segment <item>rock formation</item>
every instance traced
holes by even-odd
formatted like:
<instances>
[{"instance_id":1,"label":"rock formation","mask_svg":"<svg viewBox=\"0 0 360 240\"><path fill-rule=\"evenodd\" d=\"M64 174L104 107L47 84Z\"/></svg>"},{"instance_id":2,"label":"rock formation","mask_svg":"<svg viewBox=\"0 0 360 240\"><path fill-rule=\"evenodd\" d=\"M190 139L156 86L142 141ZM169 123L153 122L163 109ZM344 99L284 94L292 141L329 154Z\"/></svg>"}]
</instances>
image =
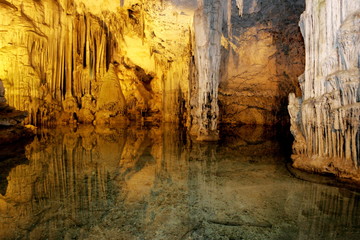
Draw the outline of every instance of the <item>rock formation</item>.
<instances>
[{"instance_id":1,"label":"rock formation","mask_svg":"<svg viewBox=\"0 0 360 240\"><path fill-rule=\"evenodd\" d=\"M218 129L217 127L219 114L218 101L218 88L220 77L220 66L221 54L220 56L221 45L222 29L224 17L224 1L215 0L211 1L198 0L198 8L195 13L194 20L194 28L195 42L194 46L195 50L195 62L197 73L194 86L195 90L194 96L192 100L196 99L193 109L194 109L192 116L194 119L192 123L193 131L197 137L198 140L217 140L218 136Z\"/></svg>"},{"instance_id":2,"label":"rock formation","mask_svg":"<svg viewBox=\"0 0 360 240\"><path fill-rule=\"evenodd\" d=\"M163 118L167 121L176 121L180 120L181 99L187 98L190 54L190 35L189 26L192 20L192 9L181 11L171 4L160 1L122 1L121 7L119 1L45 0L36 1L30 0L21 1L0 1L1 16L0 33L0 75L7 89L7 96L10 105L29 112L28 123L46 126L62 123L110 123L109 119L96 120L96 112L103 103L106 89L117 88L113 91L122 94L120 105L106 114L101 118L117 118L119 108L132 120L154 120Z\"/></svg>"},{"instance_id":3,"label":"rock formation","mask_svg":"<svg viewBox=\"0 0 360 240\"><path fill-rule=\"evenodd\" d=\"M297 23L301 13L304 9L304 2L299 0L287 1L272 0L274 1L247 0L245 1L237 1L235 6L234 1L206 2L199 1L199 6L194 18L194 33L195 63L197 76L191 84L190 93L191 97L190 101L192 133L200 139L207 139L216 138L217 127L218 123L243 124L260 124L273 125L288 122L286 108L288 94L294 90L300 96L300 90L296 78L304 71L304 51L302 38Z\"/></svg>"},{"instance_id":4,"label":"rock formation","mask_svg":"<svg viewBox=\"0 0 360 240\"><path fill-rule=\"evenodd\" d=\"M297 25L304 7L304 1L300 0L283 1L279 0L244 0L236 2L243 7L242 16L238 15L237 9L232 8L231 21L231 32L222 39L221 78L219 88L219 103L221 122L233 124L263 124L267 125L282 124L288 121L288 114L286 110L288 93L293 92L300 96L300 90L296 79L304 70L304 51L303 42L300 31Z\"/></svg>"},{"instance_id":5,"label":"rock formation","mask_svg":"<svg viewBox=\"0 0 360 240\"><path fill-rule=\"evenodd\" d=\"M0 76L7 90L7 98L10 105L30 113L25 122L37 125L50 126L58 124L76 124L80 123L99 124L125 123L129 121L158 123L163 122L181 123L190 129L190 133L200 140L214 140L218 138L218 122L238 124L277 124L285 115L283 111L287 94L297 88L295 76L302 72L302 47L296 22L303 7L303 0L282 1L278 0L265 1L261 0L213 1L154 0L150 1L134 0L117 1L113 0L92 1L76 0L29 0L15 1L5 0L0 2ZM112 109L101 109L107 89L113 89L120 97L119 105Z\"/></svg>"},{"instance_id":6,"label":"rock formation","mask_svg":"<svg viewBox=\"0 0 360 240\"><path fill-rule=\"evenodd\" d=\"M0 80L0 144L11 143L21 139L23 140L31 136L31 130L24 128L21 124L26 116L27 116L27 112L17 110L7 104L5 97L5 89L2 80Z\"/></svg>"},{"instance_id":7,"label":"rock formation","mask_svg":"<svg viewBox=\"0 0 360 240\"><path fill-rule=\"evenodd\" d=\"M289 111L291 116L292 132L295 138L293 149L294 153L293 158L295 167L312 171L332 173L345 179L352 179L360 184L360 172L359 168L360 160L360 64L360 2L356 0L330 0L326 1L312 0L306 0L306 10L301 17L300 26L305 41L306 55L306 66L304 75L298 77L303 93L301 98L297 99L293 94L289 95Z\"/></svg>"}]
</instances>

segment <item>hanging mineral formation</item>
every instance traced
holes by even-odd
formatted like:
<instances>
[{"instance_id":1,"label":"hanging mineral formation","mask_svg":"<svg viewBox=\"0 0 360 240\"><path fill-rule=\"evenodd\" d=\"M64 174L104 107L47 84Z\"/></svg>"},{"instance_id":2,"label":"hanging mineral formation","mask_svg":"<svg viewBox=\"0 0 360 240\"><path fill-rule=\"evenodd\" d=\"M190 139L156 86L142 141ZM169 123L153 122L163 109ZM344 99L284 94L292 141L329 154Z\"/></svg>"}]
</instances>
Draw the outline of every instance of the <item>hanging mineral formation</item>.
<instances>
[{"instance_id":1,"label":"hanging mineral formation","mask_svg":"<svg viewBox=\"0 0 360 240\"><path fill-rule=\"evenodd\" d=\"M228 26L227 31L227 35L231 34L231 1L210 0L210 1L198 0L198 8L195 13L194 18L194 45L196 72L197 72L194 89L194 96L192 100L193 108L192 114L193 120L192 125L191 134L196 136L198 140L212 141L218 139L218 123L219 117L218 94L218 89L220 78L221 44L221 39L223 35L223 26Z\"/></svg>"},{"instance_id":2,"label":"hanging mineral formation","mask_svg":"<svg viewBox=\"0 0 360 240\"><path fill-rule=\"evenodd\" d=\"M243 14L243 8L244 2L243 1L245 0L236 0L236 4L239 10L239 15L242 16Z\"/></svg>"},{"instance_id":3,"label":"hanging mineral formation","mask_svg":"<svg viewBox=\"0 0 360 240\"><path fill-rule=\"evenodd\" d=\"M194 11L188 8L178 15L171 2L130 0L126 1L106 0L93 1L77 0L40 0L0 1L0 76L7 90L6 95L9 105L29 112L28 123L45 126L62 123L109 123L129 119L139 121L147 120L157 122L161 120L176 122L184 117L187 99L190 53L190 33L189 28ZM101 106L104 102L104 89L111 89L113 83L121 103L113 109L106 107L107 115ZM103 111L103 118L117 118L104 120L96 111ZM111 73L107 74L111 63L116 69L110 68Z\"/></svg>"},{"instance_id":4,"label":"hanging mineral formation","mask_svg":"<svg viewBox=\"0 0 360 240\"><path fill-rule=\"evenodd\" d=\"M360 2L356 0L330 0L326 1L314 0L306 0L306 9L301 18L300 26L304 37L306 50L306 67L304 75L299 80L303 93L302 99L296 100L294 95L289 96L289 111L291 116L292 132L295 136L294 151L293 157L295 166L310 170L335 173L340 176L360 180L360 174L358 170L360 166L360 56Z\"/></svg>"},{"instance_id":5,"label":"hanging mineral formation","mask_svg":"<svg viewBox=\"0 0 360 240\"><path fill-rule=\"evenodd\" d=\"M217 123L219 114L218 103L218 89L220 69L220 56L223 16L222 4L220 0L206 1L198 0L198 8L195 13L194 20L195 42L195 62L198 75L198 83L197 87L198 95L198 101L195 116L197 123L196 135L198 140L217 140L218 136Z\"/></svg>"}]
</instances>

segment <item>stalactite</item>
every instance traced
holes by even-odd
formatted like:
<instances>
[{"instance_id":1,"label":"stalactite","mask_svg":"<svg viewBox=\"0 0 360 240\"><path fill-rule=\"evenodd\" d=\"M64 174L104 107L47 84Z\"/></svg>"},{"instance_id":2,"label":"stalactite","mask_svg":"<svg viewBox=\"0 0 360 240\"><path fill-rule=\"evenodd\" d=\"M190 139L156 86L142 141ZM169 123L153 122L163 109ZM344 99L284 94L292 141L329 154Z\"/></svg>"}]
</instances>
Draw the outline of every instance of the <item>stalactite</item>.
<instances>
[{"instance_id":1,"label":"stalactite","mask_svg":"<svg viewBox=\"0 0 360 240\"><path fill-rule=\"evenodd\" d=\"M305 41L306 53L306 59L305 80L301 106L297 107L294 100L289 101L289 110L298 108L298 112L291 113L292 123L292 128L301 129L301 131L293 132L295 137L294 150L294 165L302 168L333 173L346 178L352 178L356 181L360 181L360 174L358 170L359 147L356 139L360 124L360 105L358 100L360 72L359 66L360 46L360 1L343 1L331 0L321 4L316 0L308 0L306 10L302 16L300 24Z\"/></svg>"},{"instance_id":2,"label":"stalactite","mask_svg":"<svg viewBox=\"0 0 360 240\"><path fill-rule=\"evenodd\" d=\"M225 15L227 15L227 17L226 21L228 26L228 30L227 34L230 39L231 39L232 35L232 25L231 21L232 11L232 0L228 0L227 5L227 11ZM242 15L240 14L239 14L240 16Z\"/></svg>"},{"instance_id":3,"label":"stalactite","mask_svg":"<svg viewBox=\"0 0 360 240\"><path fill-rule=\"evenodd\" d=\"M165 0L162 4L158 1L123 1L122 7L114 3L103 6L99 3L76 0L58 1L34 1L26 0L15 4L13 8L6 8L0 22L0 28L12 32L11 36L0 40L1 45L7 48L1 56L13 56L4 67L0 66L0 73L7 88L8 101L14 106L29 112L27 123L46 125L67 124L80 122L93 123L97 103L104 78L111 64L122 70L117 72L126 102L126 110L129 115L141 116L138 120L178 122L190 115L186 113L189 97L187 80L189 76L191 50L189 38L193 10L185 9L182 15L172 8L165 8L174 4ZM135 74L136 66L141 69L154 80L145 83ZM141 54L149 52L144 64ZM110 117L116 117L117 113L113 112ZM132 39L136 42L131 49ZM10 25L11 21L18 24ZM92 8L99 5L99 9ZM138 39L140 44L136 46Z\"/></svg>"},{"instance_id":4,"label":"stalactite","mask_svg":"<svg viewBox=\"0 0 360 240\"><path fill-rule=\"evenodd\" d=\"M236 0L236 4L239 10L239 15L242 16L243 14L244 0Z\"/></svg>"},{"instance_id":5,"label":"stalactite","mask_svg":"<svg viewBox=\"0 0 360 240\"><path fill-rule=\"evenodd\" d=\"M19 68L12 67L13 74L8 74L10 89L8 93L9 97L9 103L30 113L29 120L32 124L36 123L49 124L57 118L48 114L62 114L61 112L77 113L81 104L81 98L86 94L97 94L97 92L92 93L90 81L96 81L106 73L105 59L109 59L106 43L108 40L106 23L101 21L96 17L85 12L81 14L74 12L73 0L58 4L54 3L49 3L32 11L40 15L44 14L44 23L35 21L37 14L25 15L34 6L30 4L21 10L24 14L25 23L30 26L28 31L16 30L16 34L13 38L17 46L24 46L27 50L29 64L36 74L23 72L31 70L18 62ZM32 76L31 79L20 80L22 76ZM62 109L55 109L53 104L62 106ZM30 91L26 94L17 94L21 91ZM21 59L25 64L27 59ZM24 98L28 99L24 105ZM40 109L40 114L35 113ZM53 113L54 109L59 112Z\"/></svg>"},{"instance_id":6,"label":"stalactite","mask_svg":"<svg viewBox=\"0 0 360 240\"><path fill-rule=\"evenodd\" d=\"M218 99L218 86L220 78L220 64L221 54L220 56L223 19L224 13L222 4L225 4L221 1L215 0L208 2L198 1L198 8L195 13L194 20L195 44L194 42L195 58L195 63L197 71L197 80L195 88L197 92L196 95L196 105L194 113L194 120L191 132L196 136L198 140L218 140L218 131L217 127L219 114Z\"/></svg>"}]
</instances>

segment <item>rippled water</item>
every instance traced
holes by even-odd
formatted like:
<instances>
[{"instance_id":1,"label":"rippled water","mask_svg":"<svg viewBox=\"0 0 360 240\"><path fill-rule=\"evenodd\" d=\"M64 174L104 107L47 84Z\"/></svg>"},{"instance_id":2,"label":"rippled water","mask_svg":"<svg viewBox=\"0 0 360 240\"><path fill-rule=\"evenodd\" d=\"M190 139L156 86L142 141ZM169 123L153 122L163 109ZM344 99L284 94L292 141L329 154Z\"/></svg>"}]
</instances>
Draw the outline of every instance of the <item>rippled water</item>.
<instances>
[{"instance_id":1,"label":"rippled water","mask_svg":"<svg viewBox=\"0 0 360 240\"><path fill-rule=\"evenodd\" d=\"M193 142L183 133L166 126L162 128L96 129L88 127L73 129L43 130L26 149L26 158L20 153L5 160L4 154L0 163L0 239L169 239L352 239L360 239L360 194L346 189L304 181L293 177L286 168L287 149L276 140L280 138L274 130L258 127L240 127L227 132L218 144Z\"/></svg>"}]
</instances>

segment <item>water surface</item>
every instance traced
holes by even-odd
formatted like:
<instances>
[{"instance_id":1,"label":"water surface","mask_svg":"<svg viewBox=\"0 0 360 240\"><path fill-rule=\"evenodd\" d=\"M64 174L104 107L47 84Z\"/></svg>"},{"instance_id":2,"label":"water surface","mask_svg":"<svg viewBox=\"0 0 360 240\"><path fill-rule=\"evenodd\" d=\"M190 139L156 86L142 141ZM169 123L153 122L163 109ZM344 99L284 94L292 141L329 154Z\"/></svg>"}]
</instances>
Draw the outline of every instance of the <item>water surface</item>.
<instances>
[{"instance_id":1,"label":"water surface","mask_svg":"<svg viewBox=\"0 0 360 240\"><path fill-rule=\"evenodd\" d=\"M274 130L260 127L239 127L225 133L219 143L203 143L193 142L182 132L166 126L149 128L103 128L81 127L77 129L66 128L40 131L34 141L26 147L25 155L0 161L0 239L140 239L278 239L358 239L360 235L360 194L346 189L300 180L291 175L286 166L288 147L278 141L279 137Z\"/></svg>"}]
</instances>

